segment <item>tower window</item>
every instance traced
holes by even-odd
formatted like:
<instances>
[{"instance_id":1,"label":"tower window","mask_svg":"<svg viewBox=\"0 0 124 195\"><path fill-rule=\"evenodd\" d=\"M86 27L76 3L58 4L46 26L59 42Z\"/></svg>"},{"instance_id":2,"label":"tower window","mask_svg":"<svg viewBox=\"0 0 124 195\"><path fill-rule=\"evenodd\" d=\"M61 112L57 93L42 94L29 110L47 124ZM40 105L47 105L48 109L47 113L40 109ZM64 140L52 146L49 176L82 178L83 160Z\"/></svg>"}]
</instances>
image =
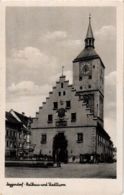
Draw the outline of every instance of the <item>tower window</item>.
<instances>
[{"instance_id":1,"label":"tower window","mask_svg":"<svg viewBox=\"0 0 124 195\"><path fill-rule=\"evenodd\" d=\"M53 102L53 108L54 110L58 109L58 102Z\"/></svg>"},{"instance_id":2,"label":"tower window","mask_svg":"<svg viewBox=\"0 0 124 195\"><path fill-rule=\"evenodd\" d=\"M42 134L41 137L41 144L46 144L47 140L47 135L46 134Z\"/></svg>"},{"instance_id":3,"label":"tower window","mask_svg":"<svg viewBox=\"0 0 124 195\"><path fill-rule=\"evenodd\" d=\"M82 79L81 75L79 78L80 82Z\"/></svg>"},{"instance_id":4,"label":"tower window","mask_svg":"<svg viewBox=\"0 0 124 195\"><path fill-rule=\"evenodd\" d=\"M63 88L63 83L61 83L61 88Z\"/></svg>"},{"instance_id":5,"label":"tower window","mask_svg":"<svg viewBox=\"0 0 124 195\"><path fill-rule=\"evenodd\" d=\"M71 122L75 122L76 120L76 113L71 113Z\"/></svg>"},{"instance_id":6,"label":"tower window","mask_svg":"<svg viewBox=\"0 0 124 195\"><path fill-rule=\"evenodd\" d=\"M59 96L61 96L61 92L58 92Z\"/></svg>"},{"instance_id":7,"label":"tower window","mask_svg":"<svg viewBox=\"0 0 124 195\"><path fill-rule=\"evenodd\" d=\"M95 68L95 65L93 65L93 68Z\"/></svg>"},{"instance_id":8,"label":"tower window","mask_svg":"<svg viewBox=\"0 0 124 195\"><path fill-rule=\"evenodd\" d=\"M83 141L83 133L77 133L77 143L82 143Z\"/></svg>"},{"instance_id":9,"label":"tower window","mask_svg":"<svg viewBox=\"0 0 124 195\"><path fill-rule=\"evenodd\" d=\"M53 121L53 117L50 113L48 116L48 123L52 123Z\"/></svg>"},{"instance_id":10,"label":"tower window","mask_svg":"<svg viewBox=\"0 0 124 195\"><path fill-rule=\"evenodd\" d=\"M66 108L69 109L71 108L71 102L70 101L66 101Z\"/></svg>"},{"instance_id":11,"label":"tower window","mask_svg":"<svg viewBox=\"0 0 124 195\"><path fill-rule=\"evenodd\" d=\"M63 95L67 94L65 93L67 92L63 91Z\"/></svg>"},{"instance_id":12,"label":"tower window","mask_svg":"<svg viewBox=\"0 0 124 195\"><path fill-rule=\"evenodd\" d=\"M82 90L82 86L80 86L81 91Z\"/></svg>"},{"instance_id":13,"label":"tower window","mask_svg":"<svg viewBox=\"0 0 124 195\"><path fill-rule=\"evenodd\" d=\"M92 77L93 76L89 75L89 79L92 79Z\"/></svg>"},{"instance_id":14,"label":"tower window","mask_svg":"<svg viewBox=\"0 0 124 195\"><path fill-rule=\"evenodd\" d=\"M91 39L89 39L89 45L91 45Z\"/></svg>"},{"instance_id":15,"label":"tower window","mask_svg":"<svg viewBox=\"0 0 124 195\"><path fill-rule=\"evenodd\" d=\"M91 88L91 85L89 85L88 88Z\"/></svg>"}]
</instances>

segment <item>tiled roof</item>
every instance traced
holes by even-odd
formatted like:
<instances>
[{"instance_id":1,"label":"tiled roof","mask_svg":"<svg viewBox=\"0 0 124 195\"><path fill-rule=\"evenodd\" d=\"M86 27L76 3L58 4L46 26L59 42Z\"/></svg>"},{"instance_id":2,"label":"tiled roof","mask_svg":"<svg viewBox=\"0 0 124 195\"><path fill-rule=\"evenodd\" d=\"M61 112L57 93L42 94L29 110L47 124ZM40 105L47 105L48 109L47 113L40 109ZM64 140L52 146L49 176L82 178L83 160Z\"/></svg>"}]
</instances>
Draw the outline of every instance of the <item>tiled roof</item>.
<instances>
[{"instance_id":1,"label":"tiled roof","mask_svg":"<svg viewBox=\"0 0 124 195\"><path fill-rule=\"evenodd\" d=\"M12 115L10 112L6 112L6 121L13 124L20 124Z\"/></svg>"},{"instance_id":2,"label":"tiled roof","mask_svg":"<svg viewBox=\"0 0 124 195\"><path fill-rule=\"evenodd\" d=\"M24 125L27 126L29 118L26 116L15 111L14 110L15 113L19 118Z\"/></svg>"},{"instance_id":3,"label":"tiled roof","mask_svg":"<svg viewBox=\"0 0 124 195\"><path fill-rule=\"evenodd\" d=\"M73 62L78 62L80 60L84 60L91 59L100 58L98 54L96 52L94 48L90 47L86 48L84 48L79 55L75 58Z\"/></svg>"},{"instance_id":4,"label":"tiled roof","mask_svg":"<svg viewBox=\"0 0 124 195\"><path fill-rule=\"evenodd\" d=\"M26 128L27 130L26 126L27 127L29 121L29 117L26 116L13 110L9 111L11 112L6 112L6 122L10 124L17 125L19 125L20 127L20 125Z\"/></svg>"}]
</instances>

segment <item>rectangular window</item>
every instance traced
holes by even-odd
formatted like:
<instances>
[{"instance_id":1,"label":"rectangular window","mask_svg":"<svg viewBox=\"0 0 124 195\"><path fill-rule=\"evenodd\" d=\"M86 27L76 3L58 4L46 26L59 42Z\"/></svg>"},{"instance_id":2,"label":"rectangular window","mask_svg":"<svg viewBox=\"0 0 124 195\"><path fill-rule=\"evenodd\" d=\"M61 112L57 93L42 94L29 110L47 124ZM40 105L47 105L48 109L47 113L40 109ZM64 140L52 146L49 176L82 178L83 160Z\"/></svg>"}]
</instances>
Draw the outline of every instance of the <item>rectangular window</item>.
<instances>
[{"instance_id":1,"label":"rectangular window","mask_svg":"<svg viewBox=\"0 0 124 195\"><path fill-rule=\"evenodd\" d=\"M61 88L63 88L63 83L61 83Z\"/></svg>"},{"instance_id":2,"label":"rectangular window","mask_svg":"<svg viewBox=\"0 0 124 195\"><path fill-rule=\"evenodd\" d=\"M16 138L16 132L14 132L14 138Z\"/></svg>"},{"instance_id":3,"label":"rectangular window","mask_svg":"<svg viewBox=\"0 0 124 195\"><path fill-rule=\"evenodd\" d=\"M10 141L10 142L10 146L12 149L13 145L12 141Z\"/></svg>"},{"instance_id":4,"label":"rectangular window","mask_svg":"<svg viewBox=\"0 0 124 195\"><path fill-rule=\"evenodd\" d=\"M50 113L48 116L48 123L52 123L53 121L53 117Z\"/></svg>"},{"instance_id":5,"label":"rectangular window","mask_svg":"<svg viewBox=\"0 0 124 195\"><path fill-rule=\"evenodd\" d=\"M69 109L71 108L71 102L70 101L66 101L66 108Z\"/></svg>"},{"instance_id":6,"label":"rectangular window","mask_svg":"<svg viewBox=\"0 0 124 195\"><path fill-rule=\"evenodd\" d=\"M10 135L9 133L10 139L12 135L11 129L10 131Z\"/></svg>"},{"instance_id":7,"label":"rectangular window","mask_svg":"<svg viewBox=\"0 0 124 195\"><path fill-rule=\"evenodd\" d=\"M58 92L59 96L61 96L61 92Z\"/></svg>"},{"instance_id":8,"label":"rectangular window","mask_svg":"<svg viewBox=\"0 0 124 195\"><path fill-rule=\"evenodd\" d=\"M41 144L46 144L47 140L47 135L46 134L42 134L41 137Z\"/></svg>"},{"instance_id":9,"label":"rectangular window","mask_svg":"<svg viewBox=\"0 0 124 195\"><path fill-rule=\"evenodd\" d=\"M77 133L77 143L82 143L83 141L83 133Z\"/></svg>"},{"instance_id":10,"label":"rectangular window","mask_svg":"<svg viewBox=\"0 0 124 195\"><path fill-rule=\"evenodd\" d=\"M79 78L80 82L82 80L82 76L80 76Z\"/></svg>"},{"instance_id":11,"label":"rectangular window","mask_svg":"<svg viewBox=\"0 0 124 195\"><path fill-rule=\"evenodd\" d=\"M7 147L9 147L9 141L7 141L6 144Z\"/></svg>"},{"instance_id":12,"label":"rectangular window","mask_svg":"<svg viewBox=\"0 0 124 195\"><path fill-rule=\"evenodd\" d=\"M63 93L64 97L66 94L66 92L64 90Z\"/></svg>"},{"instance_id":13,"label":"rectangular window","mask_svg":"<svg viewBox=\"0 0 124 195\"><path fill-rule=\"evenodd\" d=\"M93 76L89 75L89 79L92 79L92 77Z\"/></svg>"},{"instance_id":14,"label":"rectangular window","mask_svg":"<svg viewBox=\"0 0 124 195\"><path fill-rule=\"evenodd\" d=\"M54 110L58 109L58 102L53 102L53 108Z\"/></svg>"},{"instance_id":15,"label":"rectangular window","mask_svg":"<svg viewBox=\"0 0 124 195\"><path fill-rule=\"evenodd\" d=\"M21 137L21 133L19 133L19 140Z\"/></svg>"},{"instance_id":16,"label":"rectangular window","mask_svg":"<svg viewBox=\"0 0 124 195\"><path fill-rule=\"evenodd\" d=\"M71 122L75 122L76 120L76 113L71 113Z\"/></svg>"}]
</instances>

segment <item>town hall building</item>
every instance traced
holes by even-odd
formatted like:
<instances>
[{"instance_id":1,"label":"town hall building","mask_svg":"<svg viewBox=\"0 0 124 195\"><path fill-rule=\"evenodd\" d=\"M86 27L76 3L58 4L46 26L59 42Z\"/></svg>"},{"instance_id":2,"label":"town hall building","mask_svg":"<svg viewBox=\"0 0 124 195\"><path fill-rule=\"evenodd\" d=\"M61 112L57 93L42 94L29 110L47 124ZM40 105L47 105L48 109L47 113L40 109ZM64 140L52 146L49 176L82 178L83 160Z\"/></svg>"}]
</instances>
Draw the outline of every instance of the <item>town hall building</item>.
<instances>
[{"instance_id":1,"label":"town hall building","mask_svg":"<svg viewBox=\"0 0 124 195\"><path fill-rule=\"evenodd\" d=\"M60 151L61 161L64 162L94 162L98 161L101 162L110 161L113 157L113 144L108 134L104 128L104 75L105 67L100 57L95 50L95 41L91 25L91 19L89 16L89 23L87 32L85 40L85 47L81 52L73 61L73 83L71 86L63 73L50 93L49 91L49 95L43 103L33 120L31 131L31 143L36 144L35 151L36 154L50 155L54 158L58 150Z\"/></svg>"}]
</instances>

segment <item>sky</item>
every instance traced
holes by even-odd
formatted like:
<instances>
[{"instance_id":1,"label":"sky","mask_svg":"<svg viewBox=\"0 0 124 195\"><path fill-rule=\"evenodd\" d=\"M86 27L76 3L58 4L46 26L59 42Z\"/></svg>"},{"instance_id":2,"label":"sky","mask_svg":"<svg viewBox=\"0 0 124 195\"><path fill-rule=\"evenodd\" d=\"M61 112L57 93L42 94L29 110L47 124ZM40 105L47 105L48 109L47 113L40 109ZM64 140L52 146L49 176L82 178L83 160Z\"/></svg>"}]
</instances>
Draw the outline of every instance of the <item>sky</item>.
<instances>
[{"instance_id":1,"label":"sky","mask_svg":"<svg viewBox=\"0 0 124 195\"><path fill-rule=\"evenodd\" d=\"M104 104L104 127L111 137L116 146L116 11L114 7L8 7L6 10L6 110L14 109L19 112L24 112L28 116L34 117L39 108L52 89L62 72L62 66L64 66L64 74L68 80L72 83L72 62L84 47L84 41L87 31L89 14L91 14L92 19L91 20L93 32L95 39L95 48L102 60L106 68L105 71L105 81Z\"/></svg>"}]
</instances>

